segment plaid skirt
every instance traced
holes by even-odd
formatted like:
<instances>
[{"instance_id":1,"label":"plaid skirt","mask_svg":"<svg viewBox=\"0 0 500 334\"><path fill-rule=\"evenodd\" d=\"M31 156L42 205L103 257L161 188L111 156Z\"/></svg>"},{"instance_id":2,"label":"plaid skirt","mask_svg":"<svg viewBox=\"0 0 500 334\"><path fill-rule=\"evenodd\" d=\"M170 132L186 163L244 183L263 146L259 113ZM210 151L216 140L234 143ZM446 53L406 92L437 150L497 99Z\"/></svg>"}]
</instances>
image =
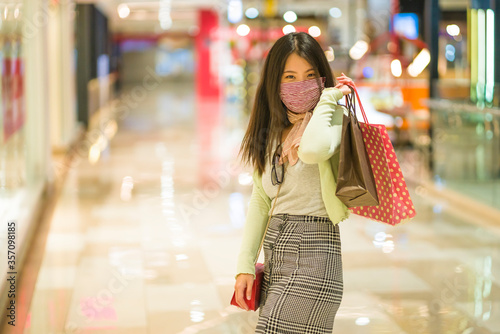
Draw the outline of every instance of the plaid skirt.
<instances>
[{"instance_id":1,"label":"plaid skirt","mask_svg":"<svg viewBox=\"0 0 500 334\"><path fill-rule=\"evenodd\" d=\"M308 216L280 214L272 216L269 225L264 241L265 266L262 287L258 321L255 333L262 334L332 334L334 319L342 299L343 289L343 281L340 237L338 224L334 225L328 218Z\"/></svg>"}]
</instances>

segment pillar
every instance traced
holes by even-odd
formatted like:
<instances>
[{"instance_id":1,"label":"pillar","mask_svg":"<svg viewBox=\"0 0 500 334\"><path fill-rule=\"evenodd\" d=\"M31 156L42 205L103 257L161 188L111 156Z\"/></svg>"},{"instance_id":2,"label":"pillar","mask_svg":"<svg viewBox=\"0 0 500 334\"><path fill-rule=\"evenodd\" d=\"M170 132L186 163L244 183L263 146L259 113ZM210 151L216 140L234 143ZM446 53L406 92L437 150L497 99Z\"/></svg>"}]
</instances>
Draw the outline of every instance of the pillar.
<instances>
[{"instance_id":1,"label":"pillar","mask_svg":"<svg viewBox=\"0 0 500 334\"><path fill-rule=\"evenodd\" d=\"M434 98L438 96L437 87L437 82L439 78L438 66L439 44L439 33L440 13L439 0L426 0L424 11L425 13L424 39L428 46L431 57L431 60L429 64L429 94L430 98Z\"/></svg>"},{"instance_id":2,"label":"pillar","mask_svg":"<svg viewBox=\"0 0 500 334\"><path fill-rule=\"evenodd\" d=\"M199 181L203 186L212 182L210 178L211 171L217 169L218 162L213 159L216 154L216 147L214 143L220 121L220 102L221 86L219 76L219 63L221 48L218 47L219 43L218 31L219 23L217 12L210 10L201 9L199 13L198 26L199 24L199 32L195 39L196 55L196 80L195 85L196 89L197 127L197 137L199 145L199 151L198 155L199 161Z\"/></svg>"},{"instance_id":3,"label":"pillar","mask_svg":"<svg viewBox=\"0 0 500 334\"><path fill-rule=\"evenodd\" d=\"M25 88L26 124L25 122L26 132L27 182L30 183L36 182L41 179L52 179L50 162L49 127L49 108L47 58L47 37L48 1L42 0L24 0L23 13L25 20L25 25L23 33L23 53L25 64Z\"/></svg>"},{"instance_id":4,"label":"pillar","mask_svg":"<svg viewBox=\"0 0 500 334\"><path fill-rule=\"evenodd\" d=\"M196 88L198 97L203 98L218 98L220 91L219 77L218 76L217 56L215 52L217 42L216 37L218 26L218 17L216 12L211 10L199 10L199 32L195 40L197 58L196 79Z\"/></svg>"}]
</instances>

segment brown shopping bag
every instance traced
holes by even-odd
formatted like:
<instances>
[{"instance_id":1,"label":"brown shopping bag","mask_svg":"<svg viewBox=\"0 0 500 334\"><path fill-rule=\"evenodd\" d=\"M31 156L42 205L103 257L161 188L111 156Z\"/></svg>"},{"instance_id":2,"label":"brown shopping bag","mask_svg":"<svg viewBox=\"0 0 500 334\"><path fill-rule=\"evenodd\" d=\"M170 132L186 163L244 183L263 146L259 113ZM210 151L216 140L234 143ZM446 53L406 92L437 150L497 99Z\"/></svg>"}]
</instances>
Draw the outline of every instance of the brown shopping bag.
<instances>
[{"instance_id":1,"label":"brown shopping bag","mask_svg":"<svg viewBox=\"0 0 500 334\"><path fill-rule=\"evenodd\" d=\"M359 123L356 117L354 98L352 94L346 95L346 106L350 116L343 115L342 138L340 148L340 157L336 192L336 196L349 208L364 206L371 206L379 204L375 180L372 171Z\"/></svg>"},{"instance_id":2,"label":"brown shopping bag","mask_svg":"<svg viewBox=\"0 0 500 334\"><path fill-rule=\"evenodd\" d=\"M369 124L364 111L356 89L353 87L356 94L361 112L366 123L360 123L362 135L366 146L369 162L374 173L380 204L375 206L365 206L348 209L353 213L379 222L394 225L408 221L417 215L408 191L396 154L384 125L374 124Z\"/></svg>"}]
</instances>

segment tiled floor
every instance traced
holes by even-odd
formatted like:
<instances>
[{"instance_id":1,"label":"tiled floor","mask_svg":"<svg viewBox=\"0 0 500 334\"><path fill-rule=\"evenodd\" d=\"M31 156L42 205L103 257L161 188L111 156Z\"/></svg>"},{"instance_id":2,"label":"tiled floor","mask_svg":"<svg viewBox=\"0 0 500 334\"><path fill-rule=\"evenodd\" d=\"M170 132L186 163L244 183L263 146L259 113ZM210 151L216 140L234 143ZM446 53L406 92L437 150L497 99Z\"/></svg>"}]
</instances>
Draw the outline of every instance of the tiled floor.
<instances>
[{"instance_id":1,"label":"tiled floor","mask_svg":"<svg viewBox=\"0 0 500 334\"><path fill-rule=\"evenodd\" d=\"M244 121L236 105L222 106L207 104L197 108L191 84L176 83L148 92L147 97L120 122L118 131L97 163L92 164L83 156L71 167L52 220L50 233L24 333L35 334L55 333L184 334L239 334L252 333L257 320L256 313L242 311L228 305L233 289L236 260L251 187L247 168L235 167ZM345 334L386 333L430 334L447 333L500 333L500 236L449 214L420 194L411 191L418 213L414 221L395 228L354 217L341 224L345 288L343 301L335 322L334 333Z\"/></svg>"}]
</instances>

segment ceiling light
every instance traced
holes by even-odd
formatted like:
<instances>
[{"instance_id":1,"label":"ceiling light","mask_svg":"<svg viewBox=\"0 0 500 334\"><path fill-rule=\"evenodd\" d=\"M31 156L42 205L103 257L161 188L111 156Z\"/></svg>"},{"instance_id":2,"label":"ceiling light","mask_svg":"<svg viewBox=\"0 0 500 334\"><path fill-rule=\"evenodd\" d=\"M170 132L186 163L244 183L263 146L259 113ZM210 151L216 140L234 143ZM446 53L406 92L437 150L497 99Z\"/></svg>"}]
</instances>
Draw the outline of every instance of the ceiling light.
<instances>
[{"instance_id":1,"label":"ceiling light","mask_svg":"<svg viewBox=\"0 0 500 334\"><path fill-rule=\"evenodd\" d=\"M446 30L449 35L455 37L453 36L458 36L460 34L460 30L459 26L455 24L451 24L446 27Z\"/></svg>"},{"instance_id":2,"label":"ceiling light","mask_svg":"<svg viewBox=\"0 0 500 334\"><path fill-rule=\"evenodd\" d=\"M408 73L413 77L415 77L419 75L426 67L429 63L431 59L429 50L425 48L420 51L420 52L415 58L412 63L408 66Z\"/></svg>"},{"instance_id":3,"label":"ceiling light","mask_svg":"<svg viewBox=\"0 0 500 334\"><path fill-rule=\"evenodd\" d=\"M283 17L286 22L291 23L295 22L297 20L297 16L295 12L291 11L288 11L284 13Z\"/></svg>"},{"instance_id":4,"label":"ceiling light","mask_svg":"<svg viewBox=\"0 0 500 334\"><path fill-rule=\"evenodd\" d=\"M401 63L399 59L394 59L391 63L391 73L392 73L394 77L400 77L402 74L402 67Z\"/></svg>"},{"instance_id":5,"label":"ceiling light","mask_svg":"<svg viewBox=\"0 0 500 334\"><path fill-rule=\"evenodd\" d=\"M250 8L248 8L245 12L246 17L250 19L254 19L258 17L259 13L259 12L256 8L252 7Z\"/></svg>"},{"instance_id":6,"label":"ceiling light","mask_svg":"<svg viewBox=\"0 0 500 334\"><path fill-rule=\"evenodd\" d=\"M245 36L249 34L250 33L250 29L248 25L244 24L242 24L238 26L236 31L238 35L243 36Z\"/></svg>"},{"instance_id":7,"label":"ceiling light","mask_svg":"<svg viewBox=\"0 0 500 334\"><path fill-rule=\"evenodd\" d=\"M315 26L312 26L308 29L308 33L313 37L319 37L321 35L321 31L319 27Z\"/></svg>"},{"instance_id":8,"label":"ceiling light","mask_svg":"<svg viewBox=\"0 0 500 334\"><path fill-rule=\"evenodd\" d=\"M285 35L296 31L295 27L292 25L285 25L282 30Z\"/></svg>"},{"instance_id":9,"label":"ceiling light","mask_svg":"<svg viewBox=\"0 0 500 334\"><path fill-rule=\"evenodd\" d=\"M130 12L130 9L127 4L120 4L117 8L118 13L119 17L123 19L129 16Z\"/></svg>"},{"instance_id":10,"label":"ceiling light","mask_svg":"<svg viewBox=\"0 0 500 334\"><path fill-rule=\"evenodd\" d=\"M350 49L349 54L352 59L357 60L361 59L366 52L368 51L369 47L368 43L366 41L360 40L354 44L354 46Z\"/></svg>"},{"instance_id":11,"label":"ceiling light","mask_svg":"<svg viewBox=\"0 0 500 334\"><path fill-rule=\"evenodd\" d=\"M227 14L228 20L231 23L237 23L241 21L243 17L243 12L242 1L240 0L230 0L228 4Z\"/></svg>"},{"instance_id":12,"label":"ceiling light","mask_svg":"<svg viewBox=\"0 0 500 334\"><path fill-rule=\"evenodd\" d=\"M159 7L159 12L158 17L160 24L160 25L163 30L167 30L171 28L172 27L171 8L171 0L160 0Z\"/></svg>"},{"instance_id":13,"label":"ceiling light","mask_svg":"<svg viewBox=\"0 0 500 334\"><path fill-rule=\"evenodd\" d=\"M329 62L330 62L334 61L335 57L334 51L332 47L329 47L328 50L325 51L325 55L328 61Z\"/></svg>"},{"instance_id":14,"label":"ceiling light","mask_svg":"<svg viewBox=\"0 0 500 334\"><path fill-rule=\"evenodd\" d=\"M342 15L342 13L340 9L336 7L334 7L329 10L330 17L331 15L334 18L340 18Z\"/></svg>"}]
</instances>

